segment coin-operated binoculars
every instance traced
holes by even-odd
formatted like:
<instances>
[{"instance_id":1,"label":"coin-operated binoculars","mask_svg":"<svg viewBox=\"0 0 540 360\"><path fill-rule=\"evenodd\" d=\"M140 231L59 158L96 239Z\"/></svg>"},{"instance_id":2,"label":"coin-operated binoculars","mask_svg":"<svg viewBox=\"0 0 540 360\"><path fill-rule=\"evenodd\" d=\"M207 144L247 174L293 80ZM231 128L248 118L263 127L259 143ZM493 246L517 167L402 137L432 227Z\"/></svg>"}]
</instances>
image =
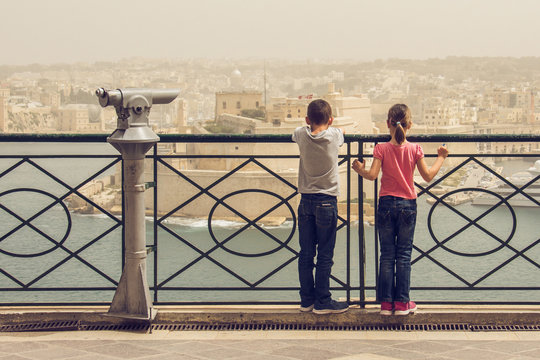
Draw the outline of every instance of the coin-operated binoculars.
<instances>
[{"instance_id":1,"label":"coin-operated binoculars","mask_svg":"<svg viewBox=\"0 0 540 360\"><path fill-rule=\"evenodd\" d=\"M144 180L144 160L146 152L160 139L149 126L148 115L153 104L166 104L171 102L179 95L179 90L145 89L130 88L126 89L106 90L102 88L95 90L101 107L114 106L118 115L117 128L106 140L122 154L123 162L123 172L125 199L124 213L125 249L125 265L108 313L110 315L129 318L150 320L154 318L156 313L153 309L147 281L146 262L147 255L146 244L144 193L146 187Z\"/></svg>"}]
</instances>

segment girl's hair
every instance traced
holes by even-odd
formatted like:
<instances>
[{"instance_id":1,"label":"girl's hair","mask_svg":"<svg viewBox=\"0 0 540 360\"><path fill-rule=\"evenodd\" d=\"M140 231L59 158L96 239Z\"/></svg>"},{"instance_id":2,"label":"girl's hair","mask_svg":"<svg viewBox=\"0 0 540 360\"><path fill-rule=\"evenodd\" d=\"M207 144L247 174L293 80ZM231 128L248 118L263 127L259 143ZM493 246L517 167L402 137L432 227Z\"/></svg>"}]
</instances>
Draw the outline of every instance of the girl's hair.
<instances>
[{"instance_id":1,"label":"girl's hair","mask_svg":"<svg viewBox=\"0 0 540 360\"><path fill-rule=\"evenodd\" d=\"M410 111L407 105L403 104L395 104L389 109L388 114L388 120L392 126L394 126L396 129L394 137L398 144L402 144L405 139L405 128L409 127L410 115Z\"/></svg>"}]
</instances>

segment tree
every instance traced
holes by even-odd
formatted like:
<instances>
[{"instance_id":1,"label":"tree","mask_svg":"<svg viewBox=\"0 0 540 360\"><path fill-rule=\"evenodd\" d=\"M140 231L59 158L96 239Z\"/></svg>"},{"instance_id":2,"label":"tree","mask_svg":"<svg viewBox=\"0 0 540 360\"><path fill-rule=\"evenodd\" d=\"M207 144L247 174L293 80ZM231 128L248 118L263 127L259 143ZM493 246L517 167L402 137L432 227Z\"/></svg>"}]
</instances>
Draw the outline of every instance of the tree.
<instances>
[{"instance_id":1,"label":"tree","mask_svg":"<svg viewBox=\"0 0 540 360\"><path fill-rule=\"evenodd\" d=\"M245 109L241 111L241 116L255 119L264 120L265 118L265 111L257 109Z\"/></svg>"}]
</instances>

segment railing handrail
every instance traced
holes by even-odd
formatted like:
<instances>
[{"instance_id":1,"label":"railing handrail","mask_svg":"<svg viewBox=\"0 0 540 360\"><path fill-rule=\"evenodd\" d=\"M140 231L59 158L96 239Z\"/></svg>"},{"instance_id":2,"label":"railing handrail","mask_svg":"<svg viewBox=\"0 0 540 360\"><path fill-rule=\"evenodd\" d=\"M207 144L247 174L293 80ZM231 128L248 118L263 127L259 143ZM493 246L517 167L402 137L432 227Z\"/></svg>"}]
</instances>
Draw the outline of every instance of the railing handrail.
<instances>
[{"instance_id":1,"label":"railing handrail","mask_svg":"<svg viewBox=\"0 0 540 360\"><path fill-rule=\"evenodd\" d=\"M277 143L281 143L292 142L291 134L158 134L161 143L188 142L202 142L206 143L235 142L254 143L258 142ZM430 134L407 135L408 141L415 142L519 142L540 142L540 134ZM0 142L106 142L109 134L35 134L0 133ZM349 143L354 142L382 142L389 141L390 135L358 134L345 134L345 142Z\"/></svg>"}]
</instances>

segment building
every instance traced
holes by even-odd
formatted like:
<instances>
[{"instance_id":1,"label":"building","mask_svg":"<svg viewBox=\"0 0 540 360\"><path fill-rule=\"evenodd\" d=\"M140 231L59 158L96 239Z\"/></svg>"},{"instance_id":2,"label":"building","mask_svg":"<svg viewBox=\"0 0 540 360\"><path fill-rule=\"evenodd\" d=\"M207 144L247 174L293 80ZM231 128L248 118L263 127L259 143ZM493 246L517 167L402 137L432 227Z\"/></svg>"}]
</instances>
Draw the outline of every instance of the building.
<instances>
[{"instance_id":1,"label":"building","mask_svg":"<svg viewBox=\"0 0 540 360\"><path fill-rule=\"evenodd\" d=\"M474 134L498 134L511 135L534 134L540 134L540 124L533 125L525 123L526 124L496 123L489 124L480 124L474 127ZM538 151L538 144L531 142L516 143L516 142L505 143L501 142L495 143L478 143L478 153L501 153L505 154L514 153L532 153Z\"/></svg>"},{"instance_id":2,"label":"building","mask_svg":"<svg viewBox=\"0 0 540 360\"><path fill-rule=\"evenodd\" d=\"M280 126L286 120L299 119L303 121L306 117L308 104L312 101L312 97L287 98L271 98L271 105L266 113L266 121L276 126Z\"/></svg>"},{"instance_id":3,"label":"building","mask_svg":"<svg viewBox=\"0 0 540 360\"><path fill-rule=\"evenodd\" d=\"M340 127L348 133L374 134L374 126L371 117L371 104L369 98L363 95L344 96L341 91L337 92L333 83L328 84L328 93L320 98L328 101L332 108L334 120L334 126ZM290 124L300 126L304 123L307 112L307 108L310 102L318 97L310 95L296 98L273 98L270 106L267 112L266 121L276 127L287 127L287 132L291 132Z\"/></svg>"},{"instance_id":4,"label":"building","mask_svg":"<svg viewBox=\"0 0 540 360\"><path fill-rule=\"evenodd\" d=\"M100 114L99 109L97 105L77 104L70 104L59 108L59 116L57 126L57 130L61 131L70 132L92 133L101 132L103 131L103 125Z\"/></svg>"},{"instance_id":5,"label":"building","mask_svg":"<svg viewBox=\"0 0 540 360\"><path fill-rule=\"evenodd\" d=\"M153 105L149 114L149 124L160 132L164 132L167 129L176 129L177 125L176 120L178 111L177 107L179 103L175 100L170 103L166 104L161 104Z\"/></svg>"},{"instance_id":6,"label":"building","mask_svg":"<svg viewBox=\"0 0 540 360\"><path fill-rule=\"evenodd\" d=\"M40 100L39 100L43 105L48 106L49 106L54 109L58 109L60 107L61 103L61 97L59 93L57 92L42 92L40 95Z\"/></svg>"},{"instance_id":7,"label":"building","mask_svg":"<svg viewBox=\"0 0 540 360\"><path fill-rule=\"evenodd\" d=\"M240 116L242 115L242 110L263 110L264 106L262 92L258 91L224 91L216 93L216 101L215 116L216 120L221 114L230 114Z\"/></svg>"},{"instance_id":8,"label":"building","mask_svg":"<svg viewBox=\"0 0 540 360\"><path fill-rule=\"evenodd\" d=\"M374 134L374 126L371 115L371 105L370 100L367 96L360 94L345 97L342 91L336 91L333 83L328 84L328 94L322 97L324 99L331 105L335 119L339 118L343 120L348 119L352 120L353 128L351 129L345 129L347 133Z\"/></svg>"},{"instance_id":9,"label":"building","mask_svg":"<svg viewBox=\"0 0 540 360\"><path fill-rule=\"evenodd\" d=\"M427 127L425 128L433 130L429 132L437 132L437 129L443 127L451 127L460 125L463 112L463 108L460 101L453 99L444 99L440 97L433 97L428 99L423 103L422 122Z\"/></svg>"},{"instance_id":10,"label":"building","mask_svg":"<svg viewBox=\"0 0 540 360\"><path fill-rule=\"evenodd\" d=\"M497 88L492 90L486 94L487 98L494 104L503 109L506 108L513 109L514 114L520 109L519 119L512 119L511 122L520 122L532 124L535 122L534 112L535 114L534 92L528 89L515 90L515 89L506 90ZM507 120L501 119L502 123ZM503 115L506 117L506 113Z\"/></svg>"}]
</instances>

